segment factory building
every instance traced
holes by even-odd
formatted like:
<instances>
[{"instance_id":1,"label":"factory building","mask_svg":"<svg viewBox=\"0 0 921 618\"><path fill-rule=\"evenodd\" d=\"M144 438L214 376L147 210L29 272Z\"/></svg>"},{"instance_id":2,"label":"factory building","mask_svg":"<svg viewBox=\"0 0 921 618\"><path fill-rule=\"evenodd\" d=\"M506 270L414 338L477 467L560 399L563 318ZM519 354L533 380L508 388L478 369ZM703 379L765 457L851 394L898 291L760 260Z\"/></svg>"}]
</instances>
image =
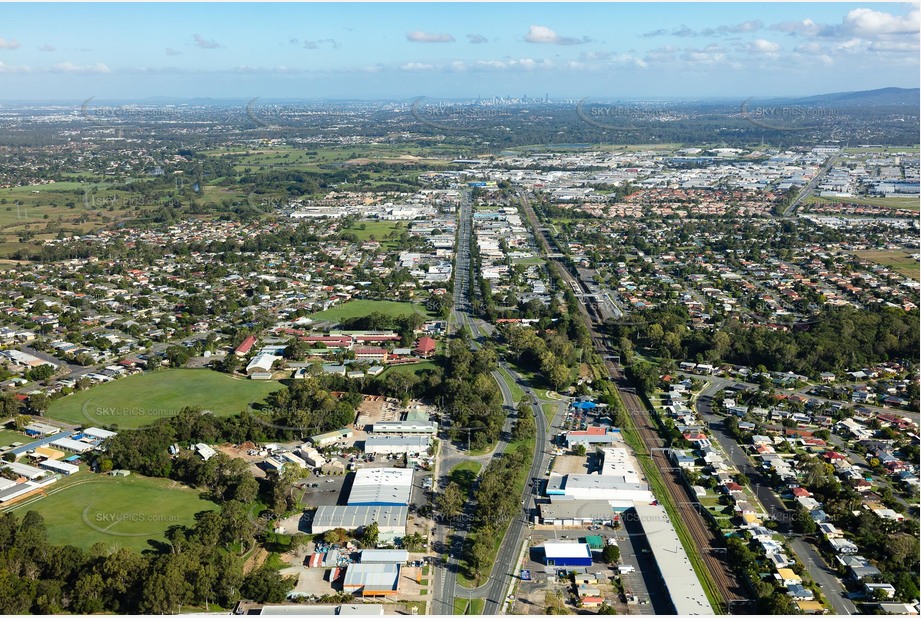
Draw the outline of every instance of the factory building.
<instances>
[{"instance_id":1,"label":"factory building","mask_svg":"<svg viewBox=\"0 0 921 618\"><path fill-rule=\"evenodd\" d=\"M412 469L396 468L361 468L356 473L347 503L350 506L405 506L409 504L411 498L413 473Z\"/></svg>"}]
</instances>

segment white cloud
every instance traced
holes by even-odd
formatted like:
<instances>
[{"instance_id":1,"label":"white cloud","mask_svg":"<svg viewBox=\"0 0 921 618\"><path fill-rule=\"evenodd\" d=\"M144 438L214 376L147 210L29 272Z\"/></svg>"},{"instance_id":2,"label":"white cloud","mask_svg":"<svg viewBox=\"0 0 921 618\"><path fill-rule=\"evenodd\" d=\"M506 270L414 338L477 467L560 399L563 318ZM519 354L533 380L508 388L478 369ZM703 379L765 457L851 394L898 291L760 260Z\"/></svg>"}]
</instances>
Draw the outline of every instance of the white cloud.
<instances>
[{"instance_id":1,"label":"white cloud","mask_svg":"<svg viewBox=\"0 0 921 618\"><path fill-rule=\"evenodd\" d=\"M474 44L483 44L488 42L487 37L479 34L467 34L467 38L469 43Z\"/></svg>"},{"instance_id":2,"label":"white cloud","mask_svg":"<svg viewBox=\"0 0 921 618\"><path fill-rule=\"evenodd\" d=\"M418 72L419 71L431 71L435 69L435 66L431 64L414 62L408 62L410 63L403 64L400 68L401 70L406 71Z\"/></svg>"},{"instance_id":3,"label":"white cloud","mask_svg":"<svg viewBox=\"0 0 921 618\"><path fill-rule=\"evenodd\" d=\"M177 56L182 55L182 52L174 49L172 48L166 48L166 52L165 50L166 55L171 56Z\"/></svg>"},{"instance_id":4,"label":"white cloud","mask_svg":"<svg viewBox=\"0 0 921 618\"><path fill-rule=\"evenodd\" d=\"M768 55L776 55L781 50L781 46L774 42L763 39L756 39L749 44L748 49L754 53Z\"/></svg>"},{"instance_id":5,"label":"white cloud","mask_svg":"<svg viewBox=\"0 0 921 618\"><path fill-rule=\"evenodd\" d=\"M913 41L876 41L870 44L868 51L879 52L913 53L917 54L921 48L918 40Z\"/></svg>"},{"instance_id":6,"label":"white cloud","mask_svg":"<svg viewBox=\"0 0 921 618\"><path fill-rule=\"evenodd\" d=\"M198 34L194 34L193 39L195 46L204 49L217 49L223 47L214 40L208 40L204 38Z\"/></svg>"},{"instance_id":7,"label":"white cloud","mask_svg":"<svg viewBox=\"0 0 921 618\"><path fill-rule=\"evenodd\" d=\"M318 40L307 40L303 41L303 47L306 49L314 50L318 49L322 46L328 46L334 49L339 49L340 45L337 40L331 39L322 39Z\"/></svg>"},{"instance_id":8,"label":"white cloud","mask_svg":"<svg viewBox=\"0 0 921 618\"><path fill-rule=\"evenodd\" d=\"M78 65L69 61L56 64L50 68L51 72L59 73L82 74L106 74L111 73L111 69L106 65L102 63L97 63L90 65Z\"/></svg>"},{"instance_id":9,"label":"white cloud","mask_svg":"<svg viewBox=\"0 0 921 618\"><path fill-rule=\"evenodd\" d=\"M31 73L32 71L31 67L25 66L14 66L8 65L0 61L0 74L27 73Z\"/></svg>"},{"instance_id":10,"label":"white cloud","mask_svg":"<svg viewBox=\"0 0 921 618\"><path fill-rule=\"evenodd\" d=\"M588 37L577 38L575 37L566 37L558 35L555 31L546 26L532 25L524 38L526 42L541 44L574 45L590 42Z\"/></svg>"},{"instance_id":11,"label":"white cloud","mask_svg":"<svg viewBox=\"0 0 921 618\"><path fill-rule=\"evenodd\" d=\"M772 25L770 29L793 35L815 36L828 28L815 23L815 22L809 18L799 21L787 21Z\"/></svg>"},{"instance_id":12,"label":"white cloud","mask_svg":"<svg viewBox=\"0 0 921 618\"><path fill-rule=\"evenodd\" d=\"M451 34L441 33L434 33L422 31L415 31L407 33L406 37L409 42L424 43L435 43L454 42L455 38Z\"/></svg>"},{"instance_id":13,"label":"white cloud","mask_svg":"<svg viewBox=\"0 0 921 618\"><path fill-rule=\"evenodd\" d=\"M853 35L862 37L871 38L881 35L897 35L918 34L921 29L921 13L918 9L914 9L904 16L898 16L888 13L865 8L858 8L850 11L844 19L844 30Z\"/></svg>"},{"instance_id":14,"label":"white cloud","mask_svg":"<svg viewBox=\"0 0 921 618\"><path fill-rule=\"evenodd\" d=\"M50 44L46 43L41 46L38 49L43 52L54 52L56 51L56 47Z\"/></svg>"},{"instance_id":15,"label":"white cloud","mask_svg":"<svg viewBox=\"0 0 921 618\"><path fill-rule=\"evenodd\" d=\"M22 45L18 41L14 40L8 40L0 37L0 49L12 50L20 47Z\"/></svg>"}]
</instances>

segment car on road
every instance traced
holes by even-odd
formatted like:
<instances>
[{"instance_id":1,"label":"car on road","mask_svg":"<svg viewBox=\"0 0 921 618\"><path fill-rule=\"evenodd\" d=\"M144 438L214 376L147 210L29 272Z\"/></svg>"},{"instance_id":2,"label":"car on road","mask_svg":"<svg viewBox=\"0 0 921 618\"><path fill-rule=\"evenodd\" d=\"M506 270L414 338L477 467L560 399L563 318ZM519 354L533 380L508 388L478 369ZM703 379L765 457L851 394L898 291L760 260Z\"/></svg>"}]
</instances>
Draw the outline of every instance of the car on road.
<instances>
[{"instance_id":1,"label":"car on road","mask_svg":"<svg viewBox=\"0 0 921 618\"><path fill-rule=\"evenodd\" d=\"M324 482L329 483L333 483L334 481L334 479L328 479Z\"/></svg>"}]
</instances>

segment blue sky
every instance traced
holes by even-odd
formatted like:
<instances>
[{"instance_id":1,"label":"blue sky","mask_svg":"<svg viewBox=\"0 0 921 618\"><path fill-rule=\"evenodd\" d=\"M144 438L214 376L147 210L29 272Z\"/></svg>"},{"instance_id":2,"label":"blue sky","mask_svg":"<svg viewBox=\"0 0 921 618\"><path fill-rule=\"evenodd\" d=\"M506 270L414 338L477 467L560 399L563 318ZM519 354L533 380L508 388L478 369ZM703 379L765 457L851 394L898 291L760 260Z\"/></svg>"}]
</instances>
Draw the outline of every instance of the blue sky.
<instances>
[{"instance_id":1,"label":"blue sky","mask_svg":"<svg viewBox=\"0 0 921 618\"><path fill-rule=\"evenodd\" d=\"M627 99L648 97L679 98L802 95L893 86L919 86L919 9L917 4L880 3L750 3L558 4L554 3L258 4L101 4L3 4L0 26L0 100L142 99L149 97L377 98L535 96L574 100L589 96Z\"/></svg>"}]
</instances>

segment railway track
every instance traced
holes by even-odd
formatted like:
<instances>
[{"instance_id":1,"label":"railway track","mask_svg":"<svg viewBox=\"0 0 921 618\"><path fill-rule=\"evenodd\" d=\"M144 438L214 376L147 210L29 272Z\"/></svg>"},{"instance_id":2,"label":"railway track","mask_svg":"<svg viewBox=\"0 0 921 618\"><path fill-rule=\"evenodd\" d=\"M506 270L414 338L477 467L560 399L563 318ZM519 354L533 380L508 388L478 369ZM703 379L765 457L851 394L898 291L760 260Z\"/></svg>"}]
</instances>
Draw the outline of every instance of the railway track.
<instances>
[{"instance_id":1,"label":"railway track","mask_svg":"<svg viewBox=\"0 0 921 618\"><path fill-rule=\"evenodd\" d=\"M592 301L579 303L579 308L596 350L602 357L607 372L614 379L615 387L634 421L639 437L647 450L646 454L637 453L638 457L649 456L660 473L667 492L691 536L697 551L711 577L725 607L731 609L733 603L747 600L735 575L729 568L727 562L713 553L723 545L723 539L709 527L674 471L674 467L667 458L663 440L656 429L655 422L645 404L637 394L628 390L625 378L616 365L606 358L610 352L609 346L599 328L601 320L599 311ZM589 294L590 290L585 282L573 276L558 258L550 257L551 252L546 234L534 234L540 241L547 257L574 293L581 289L584 294ZM526 215L535 231L540 229L535 215L524 197L520 196Z\"/></svg>"}]
</instances>

